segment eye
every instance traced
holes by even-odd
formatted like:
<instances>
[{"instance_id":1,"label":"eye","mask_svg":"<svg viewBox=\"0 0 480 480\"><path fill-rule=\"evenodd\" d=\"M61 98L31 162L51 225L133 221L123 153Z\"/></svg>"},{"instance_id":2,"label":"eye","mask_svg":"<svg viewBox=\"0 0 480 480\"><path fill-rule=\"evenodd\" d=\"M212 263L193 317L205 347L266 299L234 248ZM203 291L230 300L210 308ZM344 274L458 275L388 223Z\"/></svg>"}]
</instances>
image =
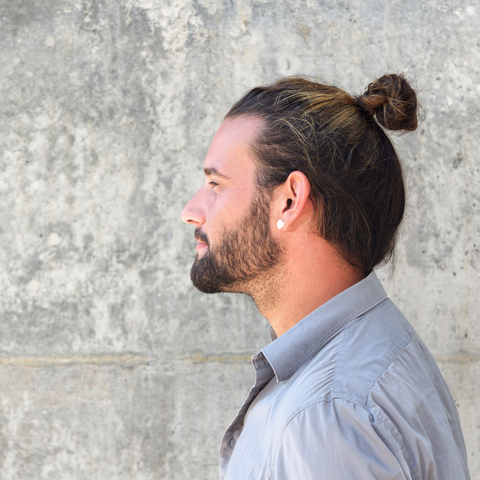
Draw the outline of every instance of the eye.
<instances>
[{"instance_id":1,"label":"eye","mask_svg":"<svg viewBox=\"0 0 480 480\"><path fill-rule=\"evenodd\" d=\"M211 187L214 188L219 185L218 183L212 180L212 181L209 182L209 185L213 186Z\"/></svg>"}]
</instances>

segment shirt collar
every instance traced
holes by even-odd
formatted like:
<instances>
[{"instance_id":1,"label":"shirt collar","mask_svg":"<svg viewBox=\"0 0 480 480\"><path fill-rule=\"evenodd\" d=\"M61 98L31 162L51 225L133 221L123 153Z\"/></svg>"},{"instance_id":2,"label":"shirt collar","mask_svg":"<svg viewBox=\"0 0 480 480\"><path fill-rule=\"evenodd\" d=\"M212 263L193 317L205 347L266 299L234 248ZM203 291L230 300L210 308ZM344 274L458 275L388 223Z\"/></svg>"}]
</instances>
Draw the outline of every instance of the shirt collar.
<instances>
[{"instance_id":1,"label":"shirt collar","mask_svg":"<svg viewBox=\"0 0 480 480\"><path fill-rule=\"evenodd\" d=\"M336 296L318 308L264 348L261 351L270 364L275 374L277 382L282 382L289 378L307 361L313 356L336 334L349 322L370 310L385 299L387 295L373 270L366 278Z\"/></svg>"}]
</instances>

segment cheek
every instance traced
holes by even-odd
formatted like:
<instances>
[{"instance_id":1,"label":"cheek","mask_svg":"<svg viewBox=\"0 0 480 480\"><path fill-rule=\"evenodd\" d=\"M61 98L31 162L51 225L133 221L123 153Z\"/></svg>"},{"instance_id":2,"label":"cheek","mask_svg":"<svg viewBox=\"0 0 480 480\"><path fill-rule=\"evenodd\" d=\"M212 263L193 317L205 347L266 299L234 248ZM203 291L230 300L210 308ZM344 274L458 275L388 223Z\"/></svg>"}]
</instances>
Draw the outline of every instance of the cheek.
<instances>
[{"instance_id":1,"label":"cheek","mask_svg":"<svg viewBox=\"0 0 480 480\"><path fill-rule=\"evenodd\" d=\"M248 203L237 195L229 195L222 192L211 203L209 202L207 214L207 221L212 227L217 229L236 225L245 213L248 208Z\"/></svg>"}]
</instances>

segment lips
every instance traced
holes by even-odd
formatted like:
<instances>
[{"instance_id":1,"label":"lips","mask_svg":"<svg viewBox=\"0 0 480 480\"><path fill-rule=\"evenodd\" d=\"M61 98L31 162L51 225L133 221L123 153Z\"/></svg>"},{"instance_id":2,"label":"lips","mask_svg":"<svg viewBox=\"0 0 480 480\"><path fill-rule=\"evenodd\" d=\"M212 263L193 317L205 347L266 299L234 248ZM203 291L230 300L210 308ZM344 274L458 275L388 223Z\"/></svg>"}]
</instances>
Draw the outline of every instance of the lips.
<instances>
[{"instance_id":1,"label":"lips","mask_svg":"<svg viewBox=\"0 0 480 480\"><path fill-rule=\"evenodd\" d=\"M199 245L203 245L208 246L209 244L208 238L207 235L198 228L195 231L195 238L199 244Z\"/></svg>"},{"instance_id":2,"label":"lips","mask_svg":"<svg viewBox=\"0 0 480 480\"><path fill-rule=\"evenodd\" d=\"M197 253L203 252L207 250L208 249L208 245L206 243L200 242L199 242L196 247L195 250L196 248Z\"/></svg>"},{"instance_id":3,"label":"lips","mask_svg":"<svg viewBox=\"0 0 480 480\"><path fill-rule=\"evenodd\" d=\"M208 238L207 235L198 228L195 231L195 239L196 239L198 243L196 247L196 251L199 252L204 250L208 248L209 244Z\"/></svg>"}]
</instances>

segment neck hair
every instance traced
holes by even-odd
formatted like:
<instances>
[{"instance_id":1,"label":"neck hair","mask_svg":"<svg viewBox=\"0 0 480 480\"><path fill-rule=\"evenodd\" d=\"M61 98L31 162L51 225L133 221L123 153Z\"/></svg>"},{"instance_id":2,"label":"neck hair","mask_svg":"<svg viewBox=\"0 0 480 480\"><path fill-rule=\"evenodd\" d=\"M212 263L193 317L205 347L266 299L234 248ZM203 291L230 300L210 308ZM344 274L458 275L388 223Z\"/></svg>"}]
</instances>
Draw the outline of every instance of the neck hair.
<instances>
[{"instance_id":1,"label":"neck hair","mask_svg":"<svg viewBox=\"0 0 480 480\"><path fill-rule=\"evenodd\" d=\"M241 291L251 297L255 303L258 310L269 322L273 312L281 304L282 294L284 292L285 280L285 269L281 260L274 268L250 282L240 287Z\"/></svg>"}]
</instances>

